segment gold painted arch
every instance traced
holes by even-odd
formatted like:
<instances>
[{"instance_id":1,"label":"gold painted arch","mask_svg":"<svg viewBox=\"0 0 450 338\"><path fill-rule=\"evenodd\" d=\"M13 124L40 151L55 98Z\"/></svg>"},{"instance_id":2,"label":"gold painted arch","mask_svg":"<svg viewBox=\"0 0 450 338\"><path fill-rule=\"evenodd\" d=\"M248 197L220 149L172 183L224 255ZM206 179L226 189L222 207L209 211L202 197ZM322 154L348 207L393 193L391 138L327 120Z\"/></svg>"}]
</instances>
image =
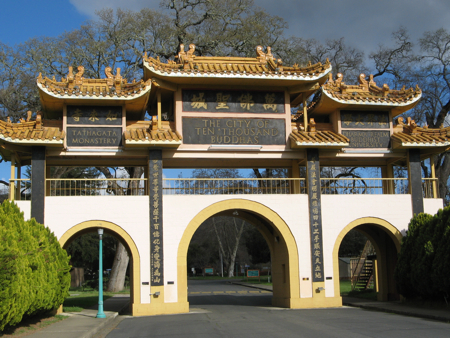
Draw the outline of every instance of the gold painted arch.
<instances>
[{"instance_id":1,"label":"gold painted arch","mask_svg":"<svg viewBox=\"0 0 450 338\"><path fill-rule=\"evenodd\" d=\"M178 290L178 301L187 302L187 253L190 242L195 232L203 222L215 215L231 210L240 210L251 213L263 219L271 224L279 237L277 240L285 244L286 258L288 263L287 276L289 284L289 297L275 301L281 306L291 307L294 299L300 298L299 271L299 265L298 248L293 235L285 221L273 210L262 204L254 201L243 199L229 199L231 200L219 201L203 209L190 221L185 230L180 241L177 254Z\"/></svg>"},{"instance_id":2,"label":"gold painted arch","mask_svg":"<svg viewBox=\"0 0 450 338\"><path fill-rule=\"evenodd\" d=\"M140 304L141 300L140 279L140 256L136 244L129 234L121 227L113 223L102 220L90 220L77 224L66 231L59 240L61 247L64 247L72 239L76 236L99 228L102 228L118 237L129 250L132 274L132 285L131 302L133 309L136 304Z\"/></svg>"},{"instance_id":3,"label":"gold painted arch","mask_svg":"<svg viewBox=\"0 0 450 338\"><path fill-rule=\"evenodd\" d=\"M393 243L397 252L401 251L400 250L401 242L403 237L399 230L393 225L387 221L383 219L374 217L364 217L355 220L351 222L345 227L341 231L337 237L334 245L333 252L333 273L335 277L334 289L335 295L340 295L339 265L339 249L343 239L349 231L361 225L369 225L382 230L389 236ZM372 242L375 248L378 253L380 250L376 240L371 235L371 234L364 231L364 235Z\"/></svg>"}]
</instances>

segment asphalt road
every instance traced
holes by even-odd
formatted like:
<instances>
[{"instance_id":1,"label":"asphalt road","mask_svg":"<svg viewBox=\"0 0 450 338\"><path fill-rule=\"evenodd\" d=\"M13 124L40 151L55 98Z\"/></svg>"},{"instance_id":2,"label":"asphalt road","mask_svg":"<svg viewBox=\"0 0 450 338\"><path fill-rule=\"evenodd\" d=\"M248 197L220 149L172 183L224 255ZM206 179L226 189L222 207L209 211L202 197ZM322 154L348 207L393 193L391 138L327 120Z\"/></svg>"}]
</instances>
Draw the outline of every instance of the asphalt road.
<instances>
[{"instance_id":1,"label":"asphalt road","mask_svg":"<svg viewBox=\"0 0 450 338\"><path fill-rule=\"evenodd\" d=\"M369 311L356 308L347 308L291 310L270 307L271 294L259 292L248 288L217 281L189 281L189 298L191 313L179 315L146 317L132 317L123 319L114 330L108 334L106 338L181 337L284 337L315 337L325 338L332 337L365 338L369 337L398 338L404 337L411 338L431 338L450 337L450 324L391 314Z\"/></svg>"}]
</instances>

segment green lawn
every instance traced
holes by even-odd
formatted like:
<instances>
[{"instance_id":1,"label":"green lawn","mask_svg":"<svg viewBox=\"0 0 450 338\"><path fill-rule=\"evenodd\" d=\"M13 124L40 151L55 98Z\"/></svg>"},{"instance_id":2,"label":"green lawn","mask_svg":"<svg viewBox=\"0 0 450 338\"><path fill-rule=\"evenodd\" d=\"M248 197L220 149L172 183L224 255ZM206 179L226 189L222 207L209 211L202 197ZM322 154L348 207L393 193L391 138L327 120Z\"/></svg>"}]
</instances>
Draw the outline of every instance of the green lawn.
<instances>
[{"instance_id":1,"label":"green lawn","mask_svg":"<svg viewBox=\"0 0 450 338\"><path fill-rule=\"evenodd\" d=\"M86 309L98 304L98 291L91 289L86 289L77 288L73 289L71 288L69 292L70 296L66 298L63 304L63 312L80 312L84 309ZM130 292L129 288L124 290L116 293L108 292L103 292L103 299L104 301L109 298L116 294L126 294Z\"/></svg>"},{"instance_id":2,"label":"green lawn","mask_svg":"<svg viewBox=\"0 0 450 338\"><path fill-rule=\"evenodd\" d=\"M360 291L356 290L352 290L351 285L351 281L340 281L340 290L341 296L348 296L352 297L368 299L377 301L377 293L374 289L362 290Z\"/></svg>"}]
</instances>

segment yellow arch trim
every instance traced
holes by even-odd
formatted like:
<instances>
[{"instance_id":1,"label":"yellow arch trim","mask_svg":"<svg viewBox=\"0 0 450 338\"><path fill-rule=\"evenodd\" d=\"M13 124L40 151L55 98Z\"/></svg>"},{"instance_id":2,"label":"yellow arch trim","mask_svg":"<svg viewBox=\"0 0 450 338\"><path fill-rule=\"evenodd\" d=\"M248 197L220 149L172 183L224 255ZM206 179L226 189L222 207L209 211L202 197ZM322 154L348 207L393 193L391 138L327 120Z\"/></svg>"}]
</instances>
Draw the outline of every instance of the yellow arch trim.
<instances>
[{"instance_id":1,"label":"yellow arch trim","mask_svg":"<svg viewBox=\"0 0 450 338\"><path fill-rule=\"evenodd\" d=\"M72 237L78 233L87 229L96 229L101 228L109 230L121 238L127 245L131 253L133 265L132 269L133 275L133 291L132 295L133 297L132 302L133 306L141 303L141 299L140 294L141 294L140 285L140 258L139 253L137 247L135 243L129 234L119 226L113 223L101 220L92 220L77 224L68 230L63 234L59 240L59 241L62 248Z\"/></svg>"},{"instance_id":2,"label":"yellow arch trim","mask_svg":"<svg viewBox=\"0 0 450 338\"><path fill-rule=\"evenodd\" d=\"M371 224L383 228L391 238L395 245L398 252L400 251L400 248L402 239L402 235L398 229L386 220L380 218L370 217L365 217L354 220L350 223L343 229L342 229L335 242L333 250L333 274L335 277L334 285L335 297L340 295L339 267L339 259L338 254L339 248L343 239L348 232L354 228L360 225L367 224Z\"/></svg>"},{"instance_id":3,"label":"yellow arch trim","mask_svg":"<svg viewBox=\"0 0 450 338\"><path fill-rule=\"evenodd\" d=\"M188 248L193 235L200 225L209 218L221 212L229 210L243 210L252 212L264 218L272 224L284 240L287 246L289 267L290 293L291 300L300 296L299 273L299 261L297 245L293 235L288 226L278 214L263 204L253 201L242 199L232 199L218 202L217 202L203 209L190 221L183 234L178 248L177 257L178 289L178 302L187 302L187 270L186 263Z\"/></svg>"}]
</instances>

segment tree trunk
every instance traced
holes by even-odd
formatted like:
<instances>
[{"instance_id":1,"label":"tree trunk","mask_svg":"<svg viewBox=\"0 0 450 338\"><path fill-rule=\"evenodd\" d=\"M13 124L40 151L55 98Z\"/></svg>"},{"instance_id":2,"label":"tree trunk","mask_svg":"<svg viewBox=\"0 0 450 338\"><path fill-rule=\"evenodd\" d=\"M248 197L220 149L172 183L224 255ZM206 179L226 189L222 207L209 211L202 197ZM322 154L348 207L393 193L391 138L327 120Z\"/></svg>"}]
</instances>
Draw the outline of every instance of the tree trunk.
<instances>
[{"instance_id":1,"label":"tree trunk","mask_svg":"<svg viewBox=\"0 0 450 338\"><path fill-rule=\"evenodd\" d=\"M232 249L230 257L230 262L228 272L228 277L233 277L234 275L234 268L237 252L239 245L240 239L243 232L245 221L242 221L242 223L240 227L236 224L236 218L233 218L234 223L236 231L235 242L234 248Z\"/></svg>"},{"instance_id":2,"label":"tree trunk","mask_svg":"<svg viewBox=\"0 0 450 338\"><path fill-rule=\"evenodd\" d=\"M125 281L126 271L128 265L129 259L128 253L122 243L119 240L118 243L111 272L110 277L107 288L107 292L117 292L123 290Z\"/></svg>"}]
</instances>

